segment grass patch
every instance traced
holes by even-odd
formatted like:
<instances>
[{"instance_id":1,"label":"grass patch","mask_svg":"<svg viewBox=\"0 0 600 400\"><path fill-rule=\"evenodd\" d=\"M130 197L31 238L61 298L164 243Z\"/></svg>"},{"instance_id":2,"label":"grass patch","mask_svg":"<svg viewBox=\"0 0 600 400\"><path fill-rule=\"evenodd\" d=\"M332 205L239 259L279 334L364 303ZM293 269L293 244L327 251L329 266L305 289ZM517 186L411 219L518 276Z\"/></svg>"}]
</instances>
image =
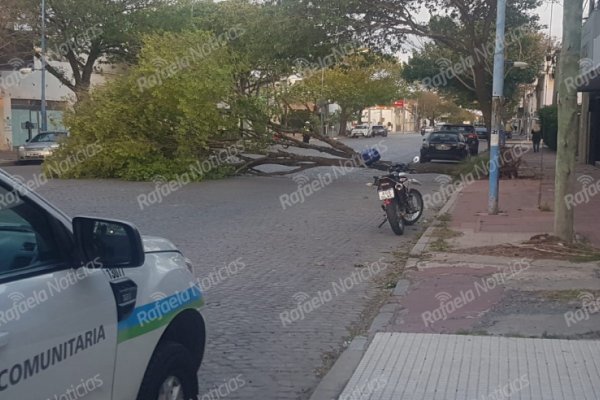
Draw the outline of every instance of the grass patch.
<instances>
[{"instance_id":1,"label":"grass patch","mask_svg":"<svg viewBox=\"0 0 600 400\"><path fill-rule=\"evenodd\" d=\"M446 213L437 217L438 221L443 222L451 222L452 220L452 216L450 213Z\"/></svg>"},{"instance_id":2,"label":"grass patch","mask_svg":"<svg viewBox=\"0 0 600 400\"><path fill-rule=\"evenodd\" d=\"M455 332L456 335L475 336L492 336L487 331L483 330L475 330L473 331L465 329L461 329Z\"/></svg>"},{"instance_id":3,"label":"grass patch","mask_svg":"<svg viewBox=\"0 0 600 400\"><path fill-rule=\"evenodd\" d=\"M449 243L448 245L447 241L442 238L437 238L436 240L429 245L430 250L437 252L447 252L450 248Z\"/></svg>"},{"instance_id":4,"label":"grass patch","mask_svg":"<svg viewBox=\"0 0 600 400\"><path fill-rule=\"evenodd\" d=\"M490 157L488 153L481 153L480 155L471 157L468 159L460 163L452 174L450 174L454 180L460 180L461 176L465 176L470 174L474 174L476 179L480 180L486 178L486 176L481 176L481 171L485 171L488 166L490 161Z\"/></svg>"},{"instance_id":5,"label":"grass patch","mask_svg":"<svg viewBox=\"0 0 600 400\"><path fill-rule=\"evenodd\" d=\"M485 152L480 154L477 156L473 156L459 163L450 163L430 162L416 165L415 170L419 173L432 173L446 175L450 176L454 180L460 180L461 175L466 175L475 171L476 166L478 166L478 173L475 174L477 179L485 179L487 176L476 176L479 175L483 175L479 172L485 171L489 164L489 153Z\"/></svg>"},{"instance_id":6,"label":"grass patch","mask_svg":"<svg viewBox=\"0 0 600 400\"><path fill-rule=\"evenodd\" d=\"M581 301L581 297L583 293L591 293L595 296L597 296L598 292L593 291L573 289L567 290L545 291L538 292L539 297L540 297L546 300L564 303L572 302L577 301Z\"/></svg>"},{"instance_id":7,"label":"grass patch","mask_svg":"<svg viewBox=\"0 0 600 400\"><path fill-rule=\"evenodd\" d=\"M437 228L433 230L432 236L438 238L445 239L443 240L451 239L462 236L463 234L462 232L458 232L448 228L445 226L443 227Z\"/></svg>"},{"instance_id":8,"label":"grass patch","mask_svg":"<svg viewBox=\"0 0 600 400\"><path fill-rule=\"evenodd\" d=\"M453 230L448 227L448 223L451 219L451 214L445 214L439 217L439 222L438 226L432 232L431 237L437 239L429 244L429 250L437 252L444 252L449 251L451 247L447 240L462 236L464 234Z\"/></svg>"},{"instance_id":9,"label":"grass patch","mask_svg":"<svg viewBox=\"0 0 600 400\"><path fill-rule=\"evenodd\" d=\"M573 248L580 253L570 258L570 261L578 263L582 263L600 261L600 250L584 242L573 244Z\"/></svg>"}]
</instances>

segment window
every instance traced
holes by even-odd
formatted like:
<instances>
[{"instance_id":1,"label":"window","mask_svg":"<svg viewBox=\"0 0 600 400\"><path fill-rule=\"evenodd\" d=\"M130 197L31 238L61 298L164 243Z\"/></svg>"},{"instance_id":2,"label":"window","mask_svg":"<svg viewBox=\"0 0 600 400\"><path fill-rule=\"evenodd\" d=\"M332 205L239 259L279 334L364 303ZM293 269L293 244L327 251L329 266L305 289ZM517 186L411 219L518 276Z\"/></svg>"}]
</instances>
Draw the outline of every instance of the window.
<instances>
[{"instance_id":1,"label":"window","mask_svg":"<svg viewBox=\"0 0 600 400\"><path fill-rule=\"evenodd\" d=\"M451 125L445 125L442 130L454 131L464 133L470 133L474 132L474 127L472 126Z\"/></svg>"},{"instance_id":2,"label":"window","mask_svg":"<svg viewBox=\"0 0 600 400\"><path fill-rule=\"evenodd\" d=\"M9 191L0 185L0 275L6 274L21 270L59 263L65 259L55 238L49 217L45 212L35 205L19 197L18 193L14 191Z\"/></svg>"},{"instance_id":3,"label":"window","mask_svg":"<svg viewBox=\"0 0 600 400\"><path fill-rule=\"evenodd\" d=\"M57 142L63 138L66 137L66 133L52 132L48 132L46 133L42 133L35 136L31 141L31 143L53 143Z\"/></svg>"},{"instance_id":4,"label":"window","mask_svg":"<svg viewBox=\"0 0 600 400\"><path fill-rule=\"evenodd\" d=\"M431 143L455 142L459 142L459 134L455 133L435 133L431 135L430 140Z\"/></svg>"}]
</instances>

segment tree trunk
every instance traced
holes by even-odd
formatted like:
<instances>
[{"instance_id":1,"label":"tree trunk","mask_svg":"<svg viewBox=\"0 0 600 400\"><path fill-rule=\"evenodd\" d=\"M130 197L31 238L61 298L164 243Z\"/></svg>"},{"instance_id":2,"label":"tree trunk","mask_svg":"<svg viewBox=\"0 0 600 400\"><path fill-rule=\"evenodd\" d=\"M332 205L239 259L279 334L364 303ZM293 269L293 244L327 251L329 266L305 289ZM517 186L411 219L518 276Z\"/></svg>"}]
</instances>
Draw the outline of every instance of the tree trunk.
<instances>
[{"instance_id":1,"label":"tree trunk","mask_svg":"<svg viewBox=\"0 0 600 400\"><path fill-rule=\"evenodd\" d=\"M342 109L342 110L340 114L340 124L339 129L338 136L345 136L346 134L347 125L349 117L346 110Z\"/></svg>"},{"instance_id":2,"label":"tree trunk","mask_svg":"<svg viewBox=\"0 0 600 400\"><path fill-rule=\"evenodd\" d=\"M581 51L582 19L583 11L582 0L564 0L563 30L563 42L560 57L560 79L558 109L558 138L555 179L555 212L554 231L556 236L571 243L574 238L574 209L567 199L571 196L574 185L578 130L578 121L577 88L568 83L572 77L576 77L579 73L579 63Z\"/></svg>"},{"instance_id":3,"label":"tree trunk","mask_svg":"<svg viewBox=\"0 0 600 400\"><path fill-rule=\"evenodd\" d=\"M475 94L481 109L488 134L487 140L488 150L489 151L491 147L490 139L492 124L492 117L491 90L488 90L486 83L486 73L483 64L479 64L474 66L475 78Z\"/></svg>"}]
</instances>

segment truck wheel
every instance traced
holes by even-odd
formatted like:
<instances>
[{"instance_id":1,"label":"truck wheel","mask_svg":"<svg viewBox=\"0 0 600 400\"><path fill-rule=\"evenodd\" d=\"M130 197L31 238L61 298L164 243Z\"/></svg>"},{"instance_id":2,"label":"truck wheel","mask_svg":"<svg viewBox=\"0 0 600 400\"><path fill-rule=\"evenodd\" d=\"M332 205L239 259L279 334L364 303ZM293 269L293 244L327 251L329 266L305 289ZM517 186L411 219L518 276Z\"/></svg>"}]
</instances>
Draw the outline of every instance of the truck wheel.
<instances>
[{"instance_id":1,"label":"truck wheel","mask_svg":"<svg viewBox=\"0 0 600 400\"><path fill-rule=\"evenodd\" d=\"M138 400L183 400L196 399L198 396L198 384L196 363L190 355L188 350L182 345L174 342L166 342L158 347L151 359L143 379L137 399Z\"/></svg>"}]
</instances>

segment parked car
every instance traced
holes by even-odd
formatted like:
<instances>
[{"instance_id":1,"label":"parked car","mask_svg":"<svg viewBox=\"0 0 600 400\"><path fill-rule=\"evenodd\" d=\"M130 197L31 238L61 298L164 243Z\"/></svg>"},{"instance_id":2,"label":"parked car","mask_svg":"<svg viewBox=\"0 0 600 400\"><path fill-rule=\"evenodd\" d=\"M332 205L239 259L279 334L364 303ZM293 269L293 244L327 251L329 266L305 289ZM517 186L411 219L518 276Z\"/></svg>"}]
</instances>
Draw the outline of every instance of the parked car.
<instances>
[{"instance_id":1,"label":"parked car","mask_svg":"<svg viewBox=\"0 0 600 400\"><path fill-rule=\"evenodd\" d=\"M432 133L424 139L420 153L420 162L425 163L434 159L443 160L456 160L460 161L466 159L469 155L468 143L462 133L454 131L437 131Z\"/></svg>"},{"instance_id":2,"label":"parked car","mask_svg":"<svg viewBox=\"0 0 600 400\"><path fill-rule=\"evenodd\" d=\"M387 137L388 135L388 131L384 126L380 125L374 125L371 129L371 136L380 136Z\"/></svg>"},{"instance_id":3,"label":"parked car","mask_svg":"<svg viewBox=\"0 0 600 400\"><path fill-rule=\"evenodd\" d=\"M473 125L461 124L444 124L440 126L440 131L452 131L461 133L466 139L469 149L471 155L477 155L479 152L479 139L477 134Z\"/></svg>"},{"instance_id":4,"label":"parked car","mask_svg":"<svg viewBox=\"0 0 600 400\"><path fill-rule=\"evenodd\" d=\"M430 126L426 126L426 127L421 128L421 135L424 136L431 133L435 131L434 127Z\"/></svg>"},{"instance_id":5,"label":"parked car","mask_svg":"<svg viewBox=\"0 0 600 400\"><path fill-rule=\"evenodd\" d=\"M199 310L204 301L199 282L195 280L190 263L172 243L165 239L140 236L136 227L126 222L101 218L83 217L70 218L33 192L0 170L0 343L0 399L32 399L67 398L62 393L76 393L90 400L105 400L196 399L198 395L198 371L205 349L205 322Z\"/></svg>"},{"instance_id":6,"label":"parked car","mask_svg":"<svg viewBox=\"0 0 600 400\"><path fill-rule=\"evenodd\" d=\"M361 124L354 127L351 131L351 137L369 137L372 135L371 126L367 124Z\"/></svg>"},{"instance_id":7,"label":"parked car","mask_svg":"<svg viewBox=\"0 0 600 400\"><path fill-rule=\"evenodd\" d=\"M488 132L487 127L483 126L475 126L475 131L477 135L477 137L481 140L487 140L488 136Z\"/></svg>"},{"instance_id":8,"label":"parked car","mask_svg":"<svg viewBox=\"0 0 600 400\"><path fill-rule=\"evenodd\" d=\"M67 132L57 131L40 132L26 143L18 148L18 162L33 161L42 161L49 156L59 147L62 140L68 136Z\"/></svg>"}]
</instances>

